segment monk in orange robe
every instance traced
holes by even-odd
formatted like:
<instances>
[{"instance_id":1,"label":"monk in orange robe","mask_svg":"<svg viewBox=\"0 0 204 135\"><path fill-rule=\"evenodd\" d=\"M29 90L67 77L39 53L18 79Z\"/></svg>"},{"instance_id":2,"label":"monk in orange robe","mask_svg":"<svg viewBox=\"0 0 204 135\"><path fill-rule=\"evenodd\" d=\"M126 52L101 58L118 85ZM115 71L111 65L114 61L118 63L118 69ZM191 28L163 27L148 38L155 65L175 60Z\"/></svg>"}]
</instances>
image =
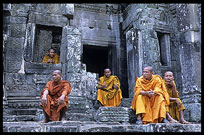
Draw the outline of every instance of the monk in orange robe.
<instances>
[{"instance_id":1,"label":"monk in orange robe","mask_svg":"<svg viewBox=\"0 0 204 135\"><path fill-rule=\"evenodd\" d=\"M178 120L180 123L185 124L190 124L190 122L186 121L183 116L183 112L185 109L185 108L182 102L179 98L179 96L178 92L176 88L176 85L174 81L173 73L171 71L167 71L166 73L165 71L164 78L164 82L166 86L167 90L167 91L169 95L170 104L168 110L167 109L168 113L168 116L167 114L168 119L169 119L173 121L176 123L179 123L175 120ZM172 119L173 117L173 120Z\"/></svg>"},{"instance_id":2,"label":"monk in orange robe","mask_svg":"<svg viewBox=\"0 0 204 135\"><path fill-rule=\"evenodd\" d=\"M135 94L133 99L131 108L136 112L137 119L136 124L139 124L156 123L160 122L164 123L168 123L168 121L166 118L166 108L169 104L169 97L164 84L161 77L158 75L153 75L152 67L148 66L143 69L143 76L139 77L136 81L135 90Z\"/></svg>"},{"instance_id":3,"label":"monk in orange robe","mask_svg":"<svg viewBox=\"0 0 204 135\"><path fill-rule=\"evenodd\" d=\"M70 94L71 90L71 86L69 82L65 80L61 80L61 72L60 70L56 70L52 73L52 77L53 79L47 83L45 87L41 92L41 106L43 109L44 114L45 116L45 120L42 122L46 123L50 121L59 121L64 120L65 111L68 109L68 94Z\"/></svg>"},{"instance_id":4,"label":"monk in orange robe","mask_svg":"<svg viewBox=\"0 0 204 135\"><path fill-rule=\"evenodd\" d=\"M104 76L100 77L98 87L97 96L97 100L100 102L101 106L110 107L116 107L120 105L122 98L122 92L120 88L120 82L117 76L111 75L111 71L108 67L107 69L104 69Z\"/></svg>"},{"instance_id":5,"label":"monk in orange robe","mask_svg":"<svg viewBox=\"0 0 204 135\"><path fill-rule=\"evenodd\" d=\"M54 52L54 49L49 49L49 51L44 57L42 61L42 63L56 64L60 63L60 58L58 54Z\"/></svg>"}]
</instances>

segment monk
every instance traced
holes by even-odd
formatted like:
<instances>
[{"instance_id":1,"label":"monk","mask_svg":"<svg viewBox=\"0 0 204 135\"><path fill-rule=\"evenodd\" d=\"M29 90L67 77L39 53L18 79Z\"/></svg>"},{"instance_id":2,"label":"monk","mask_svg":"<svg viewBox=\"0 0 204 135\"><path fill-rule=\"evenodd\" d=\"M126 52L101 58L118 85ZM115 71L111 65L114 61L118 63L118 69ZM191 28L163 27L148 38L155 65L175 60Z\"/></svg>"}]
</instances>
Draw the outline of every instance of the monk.
<instances>
[{"instance_id":1,"label":"monk","mask_svg":"<svg viewBox=\"0 0 204 135\"><path fill-rule=\"evenodd\" d=\"M48 52L44 57L42 63L56 64L60 63L60 58L58 54L53 51L55 50L51 48L51 50L50 48Z\"/></svg>"},{"instance_id":2,"label":"monk","mask_svg":"<svg viewBox=\"0 0 204 135\"><path fill-rule=\"evenodd\" d=\"M110 107L116 107L120 105L122 98L122 92L120 88L120 82L117 76L111 75L111 70L109 68L105 68L107 69L104 69L104 76L100 77L98 87L97 95L97 99L101 105L101 106Z\"/></svg>"},{"instance_id":3,"label":"monk","mask_svg":"<svg viewBox=\"0 0 204 135\"><path fill-rule=\"evenodd\" d=\"M190 124L190 122L186 121L183 116L183 112L185 109L185 108L182 102L179 98L179 96L178 92L176 88L176 85L174 81L174 77L172 72L171 71L167 71L166 73L165 71L164 78L164 82L166 86L168 94L169 94L170 105L169 106L167 118L171 120L169 121L172 121L176 123L177 123L177 119L180 123L185 124Z\"/></svg>"},{"instance_id":4,"label":"monk","mask_svg":"<svg viewBox=\"0 0 204 135\"><path fill-rule=\"evenodd\" d=\"M45 117L43 123L46 123L50 121L59 121L64 120L65 111L68 109L68 94L70 94L71 90L71 86L69 82L65 80L62 80L61 70L55 70L52 74L52 80L48 82L47 83L45 87L41 92L41 106L43 109L43 110Z\"/></svg>"},{"instance_id":5,"label":"monk","mask_svg":"<svg viewBox=\"0 0 204 135\"><path fill-rule=\"evenodd\" d=\"M134 98L133 99L131 108L136 112L137 119L136 124L159 123L158 122L166 123L169 123L167 119L166 118L166 108L169 104L169 97L164 84L161 77L158 75L153 75L152 67L148 66L143 69L143 76L139 77L136 81Z\"/></svg>"}]
</instances>

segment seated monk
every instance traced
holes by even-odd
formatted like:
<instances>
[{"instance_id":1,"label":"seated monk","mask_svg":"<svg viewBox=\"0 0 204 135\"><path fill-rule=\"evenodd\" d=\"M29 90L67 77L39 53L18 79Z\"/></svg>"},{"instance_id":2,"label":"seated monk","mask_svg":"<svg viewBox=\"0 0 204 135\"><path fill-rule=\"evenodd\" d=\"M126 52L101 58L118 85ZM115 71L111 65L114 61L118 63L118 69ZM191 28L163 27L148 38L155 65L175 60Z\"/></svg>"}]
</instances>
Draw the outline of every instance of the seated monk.
<instances>
[{"instance_id":1,"label":"seated monk","mask_svg":"<svg viewBox=\"0 0 204 135\"><path fill-rule=\"evenodd\" d=\"M100 77L98 87L97 95L97 99L101 105L101 106L110 107L116 107L120 105L122 97L122 92L120 88L120 82L117 76L111 75L111 71L108 67L107 69L104 69L104 76Z\"/></svg>"},{"instance_id":2,"label":"seated monk","mask_svg":"<svg viewBox=\"0 0 204 135\"><path fill-rule=\"evenodd\" d=\"M44 56L42 63L56 64L60 63L60 58L58 54L54 52L54 49L49 49L48 53Z\"/></svg>"},{"instance_id":3,"label":"seated monk","mask_svg":"<svg viewBox=\"0 0 204 135\"><path fill-rule=\"evenodd\" d=\"M168 72L165 72L164 76L164 80L163 80L166 86L168 94L169 94L170 106L169 104L168 112L167 116L169 120L173 122L178 123L176 120L178 120L180 123L185 124L190 124L190 122L188 122L184 119L183 114L183 110L184 112L185 108L182 102L179 98L179 96L178 92L176 88L176 85L174 81L173 73L170 71L166 71Z\"/></svg>"},{"instance_id":4,"label":"seated monk","mask_svg":"<svg viewBox=\"0 0 204 135\"><path fill-rule=\"evenodd\" d=\"M70 94L71 90L71 86L69 82L65 80L61 80L61 71L59 70L55 70L52 74L52 80L48 82L47 83L45 87L41 92L41 106L43 109L44 114L45 116L45 120L42 122L46 123L50 121L59 121L64 120L65 111L68 109L68 96L66 95Z\"/></svg>"},{"instance_id":5,"label":"seated monk","mask_svg":"<svg viewBox=\"0 0 204 135\"><path fill-rule=\"evenodd\" d=\"M169 104L169 97L164 84L161 77L158 75L153 75L152 67L148 66L143 69L143 76L139 77L136 81L134 98L133 99L131 108L136 112L137 119L136 124L159 123L158 122L166 123L169 123L167 119L166 118L166 106L170 105Z\"/></svg>"}]
</instances>

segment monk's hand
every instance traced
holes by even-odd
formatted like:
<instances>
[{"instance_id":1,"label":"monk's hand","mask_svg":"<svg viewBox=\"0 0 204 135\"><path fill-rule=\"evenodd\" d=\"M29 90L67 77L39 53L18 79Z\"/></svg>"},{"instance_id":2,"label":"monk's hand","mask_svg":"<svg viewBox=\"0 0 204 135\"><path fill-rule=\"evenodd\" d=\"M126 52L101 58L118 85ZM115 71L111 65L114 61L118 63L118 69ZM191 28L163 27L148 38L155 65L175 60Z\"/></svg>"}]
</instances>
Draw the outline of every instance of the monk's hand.
<instances>
[{"instance_id":1,"label":"monk's hand","mask_svg":"<svg viewBox=\"0 0 204 135\"><path fill-rule=\"evenodd\" d=\"M114 89L118 90L118 85L117 84L113 86L114 88Z\"/></svg>"},{"instance_id":2,"label":"monk's hand","mask_svg":"<svg viewBox=\"0 0 204 135\"><path fill-rule=\"evenodd\" d=\"M105 89L107 86L104 81L104 85L101 86L101 89Z\"/></svg>"},{"instance_id":3,"label":"monk's hand","mask_svg":"<svg viewBox=\"0 0 204 135\"><path fill-rule=\"evenodd\" d=\"M45 94L44 96L43 94L41 102L42 104L42 106L46 106L47 102L47 98Z\"/></svg>"},{"instance_id":4,"label":"monk's hand","mask_svg":"<svg viewBox=\"0 0 204 135\"><path fill-rule=\"evenodd\" d=\"M66 97L62 94L59 98L58 101L59 106L60 104L64 103L64 98Z\"/></svg>"},{"instance_id":5,"label":"monk's hand","mask_svg":"<svg viewBox=\"0 0 204 135\"><path fill-rule=\"evenodd\" d=\"M49 60L46 62L51 63L53 62L52 59L47 59Z\"/></svg>"}]
</instances>

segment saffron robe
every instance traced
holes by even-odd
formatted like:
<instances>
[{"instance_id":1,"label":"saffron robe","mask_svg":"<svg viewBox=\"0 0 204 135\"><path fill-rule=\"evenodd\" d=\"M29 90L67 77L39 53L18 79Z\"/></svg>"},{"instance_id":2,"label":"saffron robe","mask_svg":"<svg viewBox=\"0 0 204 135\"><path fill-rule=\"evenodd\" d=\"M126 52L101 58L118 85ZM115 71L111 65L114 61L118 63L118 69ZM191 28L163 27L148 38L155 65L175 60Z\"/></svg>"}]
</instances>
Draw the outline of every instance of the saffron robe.
<instances>
[{"instance_id":1,"label":"saffron robe","mask_svg":"<svg viewBox=\"0 0 204 135\"><path fill-rule=\"evenodd\" d=\"M55 121L59 121L60 115L60 111L63 107L67 107L65 108L68 109L68 96L66 95L70 94L71 90L71 86L69 82L65 80L60 80L57 84L52 80L47 83L45 87L41 92L41 99L42 99L43 94L46 89L48 90L47 98L47 102L46 106L43 107L41 103L41 105L46 114L49 116L50 120ZM65 95L64 101L65 102L59 105L58 106L58 101L59 97L63 94Z\"/></svg>"},{"instance_id":2,"label":"saffron robe","mask_svg":"<svg viewBox=\"0 0 204 135\"><path fill-rule=\"evenodd\" d=\"M56 64L60 63L60 58L58 54L56 53L55 52L53 57L48 56L50 55L45 55L42 61L42 63L49 63L47 61L50 59L52 59L53 62L48 64Z\"/></svg>"},{"instance_id":3,"label":"saffron robe","mask_svg":"<svg viewBox=\"0 0 204 135\"><path fill-rule=\"evenodd\" d=\"M98 87L100 87L105 84L104 83L108 86L105 89L105 91L100 89L98 89L97 94L97 99L103 106L110 107L115 107L120 105L122 98L122 92L120 88L120 82L117 76L112 75L108 78L105 76L100 77ZM118 89L119 90L114 89L113 86L116 85L117 83Z\"/></svg>"},{"instance_id":4,"label":"saffron robe","mask_svg":"<svg viewBox=\"0 0 204 135\"><path fill-rule=\"evenodd\" d=\"M179 121L180 120L180 116L179 112L185 110L185 108L182 102L179 98L179 94L177 90L178 89L176 89L177 93L175 94L173 94L172 86L171 88L168 84L167 86L165 80L163 80L166 86L168 94L169 94L169 97L173 98L177 98L181 104L181 107L179 108L177 108L177 104L176 101L171 101L170 99L170 105L168 106L168 110L167 110L171 116L173 119L174 117L174 119ZM176 88L176 86L176 85L174 81L173 82Z\"/></svg>"},{"instance_id":5,"label":"saffron robe","mask_svg":"<svg viewBox=\"0 0 204 135\"><path fill-rule=\"evenodd\" d=\"M169 96L166 89L165 85L163 82L162 78L158 75L152 75L152 79L150 80L146 80L143 76L139 77L136 81L134 98L133 99L131 108L135 111L136 111L136 115L138 114L142 114L142 121L144 124L149 123L157 123L163 119L164 118L166 118L166 109L169 104ZM150 98L147 96L146 95L144 96L139 93L142 91L149 91L150 89L159 94L155 94Z\"/></svg>"}]
</instances>

